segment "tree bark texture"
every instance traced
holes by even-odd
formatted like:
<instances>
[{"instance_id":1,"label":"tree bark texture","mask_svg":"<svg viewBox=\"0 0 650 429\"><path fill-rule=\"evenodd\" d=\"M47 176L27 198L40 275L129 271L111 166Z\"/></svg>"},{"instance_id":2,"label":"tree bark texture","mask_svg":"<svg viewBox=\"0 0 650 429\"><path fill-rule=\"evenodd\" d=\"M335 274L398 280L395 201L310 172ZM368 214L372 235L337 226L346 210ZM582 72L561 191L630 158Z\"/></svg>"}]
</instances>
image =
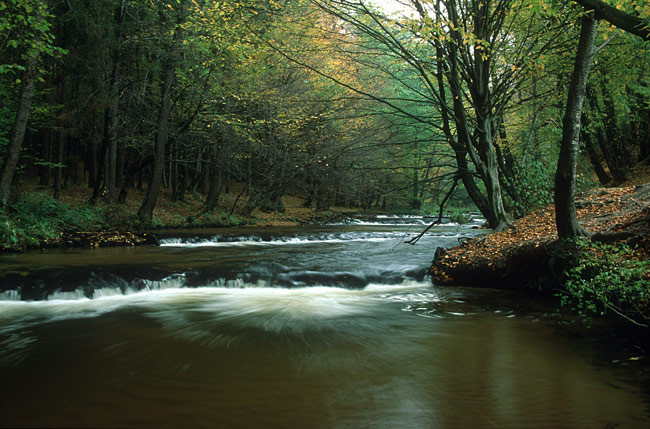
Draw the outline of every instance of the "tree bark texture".
<instances>
[{"instance_id":1,"label":"tree bark texture","mask_svg":"<svg viewBox=\"0 0 650 429\"><path fill-rule=\"evenodd\" d=\"M579 146L580 122L585 95L587 82L595 50L595 39L598 23L591 12L582 16L581 29L574 67L569 87L565 114L563 119L562 136L560 151L555 178L555 193L554 197L556 214L556 222L559 238L570 238L587 234L578 222L575 205L576 169Z\"/></svg>"}]
</instances>

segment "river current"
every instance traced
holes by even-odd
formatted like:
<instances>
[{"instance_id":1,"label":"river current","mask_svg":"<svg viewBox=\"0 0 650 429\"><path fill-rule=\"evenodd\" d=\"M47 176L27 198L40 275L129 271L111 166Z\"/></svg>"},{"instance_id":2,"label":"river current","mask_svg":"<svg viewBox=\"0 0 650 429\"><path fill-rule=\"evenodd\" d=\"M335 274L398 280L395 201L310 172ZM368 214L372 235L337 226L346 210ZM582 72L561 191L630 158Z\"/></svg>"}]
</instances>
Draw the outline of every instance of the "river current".
<instances>
[{"instance_id":1,"label":"river current","mask_svg":"<svg viewBox=\"0 0 650 429\"><path fill-rule=\"evenodd\" d=\"M403 243L421 230L424 222L417 218L382 218L378 221L320 227L262 228L168 231L160 234L161 246L55 250L0 256L0 427L175 427L450 428L480 427L577 428L650 427L650 393L647 361L637 359L643 352L615 341L610 331L563 324L553 314L554 304L538 297L525 297L499 290L434 286L425 273L437 246L448 247L481 233L470 226L444 225L435 227L414 246Z\"/></svg>"}]
</instances>

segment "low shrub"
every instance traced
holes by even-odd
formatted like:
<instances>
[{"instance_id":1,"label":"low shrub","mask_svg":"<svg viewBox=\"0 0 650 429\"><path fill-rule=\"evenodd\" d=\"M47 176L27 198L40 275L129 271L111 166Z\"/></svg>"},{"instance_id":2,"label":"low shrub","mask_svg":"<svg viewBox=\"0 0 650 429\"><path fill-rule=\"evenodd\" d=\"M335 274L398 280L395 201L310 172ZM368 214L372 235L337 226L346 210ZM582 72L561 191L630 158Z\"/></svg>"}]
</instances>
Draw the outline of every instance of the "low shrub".
<instances>
[{"instance_id":1,"label":"low shrub","mask_svg":"<svg viewBox=\"0 0 650 429\"><path fill-rule=\"evenodd\" d=\"M451 222L457 223L463 225L469 223L471 219L468 209L464 208L460 208L450 207L447 212L447 216Z\"/></svg>"},{"instance_id":2,"label":"low shrub","mask_svg":"<svg viewBox=\"0 0 650 429\"><path fill-rule=\"evenodd\" d=\"M0 213L0 247L5 249L13 248L37 247L42 241L55 238L64 230L96 230L104 226L104 221L101 209L97 207L85 206L77 208L72 208L43 193L31 193L23 196L19 201L7 205Z\"/></svg>"},{"instance_id":3,"label":"low shrub","mask_svg":"<svg viewBox=\"0 0 650 429\"><path fill-rule=\"evenodd\" d=\"M566 271L565 289L559 294L562 306L575 311L587 321L593 317L612 313L628 322L645 327L650 326L650 261L637 258L632 249L625 244L609 245L593 243L586 239L580 239L575 242L578 251L575 265Z\"/></svg>"}]
</instances>

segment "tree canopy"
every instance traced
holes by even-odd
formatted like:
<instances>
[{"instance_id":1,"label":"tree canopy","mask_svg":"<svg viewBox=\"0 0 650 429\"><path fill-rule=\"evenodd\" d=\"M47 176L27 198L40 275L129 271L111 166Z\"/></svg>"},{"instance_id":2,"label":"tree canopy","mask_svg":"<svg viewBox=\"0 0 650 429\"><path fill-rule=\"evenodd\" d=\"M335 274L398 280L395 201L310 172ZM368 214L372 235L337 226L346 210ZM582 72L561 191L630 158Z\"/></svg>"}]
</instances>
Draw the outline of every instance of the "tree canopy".
<instances>
[{"instance_id":1,"label":"tree canopy","mask_svg":"<svg viewBox=\"0 0 650 429\"><path fill-rule=\"evenodd\" d=\"M577 189L623 181L631 164L650 157L650 81L648 49L650 6L636 0L576 0L572 3L553 0L403 0L401 12L387 12L370 0L249 1L173 0L146 3L127 0L0 0L0 159L1 163L0 200L3 204L19 195L21 184L32 181L51 187L56 198L69 183L87 183L89 201L122 204L128 193L141 192L139 220L144 226L153 222L158 197L164 192L181 202L191 193L204 200L200 216L220 208L229 212L283 211L282 197L288 194L300 196L306 205L323 210L333 205L436 212L447 204L475 207L495 230L507 228L511 220L564 195L569 202ZM595 20L606 21L589 29L593 42L592 72L586 74L580 108L566 106L572 97L574 61L581 52L576 42L590 12ZM562 172L573 185L558 187L557 159L575 165ZM238 207L222 207L220 195L237 192ZM572 136L562 127L567 108L572 110ZM565 139L573 145L569 156L563 146Z\"/></svg>"}]
</instances>

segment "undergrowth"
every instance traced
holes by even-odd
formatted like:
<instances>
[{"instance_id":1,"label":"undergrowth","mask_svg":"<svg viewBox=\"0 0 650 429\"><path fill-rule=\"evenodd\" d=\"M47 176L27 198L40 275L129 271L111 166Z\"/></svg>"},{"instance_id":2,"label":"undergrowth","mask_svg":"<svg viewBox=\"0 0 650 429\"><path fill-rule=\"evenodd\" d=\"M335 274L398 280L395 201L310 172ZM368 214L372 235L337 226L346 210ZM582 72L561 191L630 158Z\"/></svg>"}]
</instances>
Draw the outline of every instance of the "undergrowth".
<instances>
[{"instance_id":1,"label":"undergrowth","mask_svg":"<svg viewBox=\"0 0 650 429\"><path fill-rule=\"evenodd\" d=\"M610 245L594 243L584 238L575 241L577 259L574 266L567 270L564 288L559 294L562 307L577 312L587 323L594 317L612 314L626 321L646 328L650 326L650 260L643 260L636 258L633 249L624 244Z\"/></svg>"},{"instance_id":2,"label":"undergrowth","mask_svg":"<svg viewBox=\"0 0 650 429\"><path fill-rule=\"evenodd\" d=\"M13 248L24 248L37 246L44 240L53 239L64 231L87 230L96 230L104 227L104 216L100 208L86 205L78 208L72 208L43 193L31 193L25 195L17 202L8 204L0 213L0 248L4 249Z\"/></svg>"},{"instance_id":3,"label":"undergrowth","mask_svg":"<svg viewBox=\"0 0 650 429\"><path fill-rule=\"evenodd\" d=\"M17 250L38 247L46 240L57 239L63 232L84 231L98 231L106 229L143 229L135 215L127 212L122 207L102 204L73 207L59 201L44 193L37 192L23 195L19 201L7 205L4 210L0 209L0 250ZM202 214L200 221L191 221L178 214L167 215L164 222L158 218L154 218L148 228L156 229L178 227L219 226L237 226L246 223L252 223L254 219L248 219L218 211Z\"/></svg>"}]
</instances>

